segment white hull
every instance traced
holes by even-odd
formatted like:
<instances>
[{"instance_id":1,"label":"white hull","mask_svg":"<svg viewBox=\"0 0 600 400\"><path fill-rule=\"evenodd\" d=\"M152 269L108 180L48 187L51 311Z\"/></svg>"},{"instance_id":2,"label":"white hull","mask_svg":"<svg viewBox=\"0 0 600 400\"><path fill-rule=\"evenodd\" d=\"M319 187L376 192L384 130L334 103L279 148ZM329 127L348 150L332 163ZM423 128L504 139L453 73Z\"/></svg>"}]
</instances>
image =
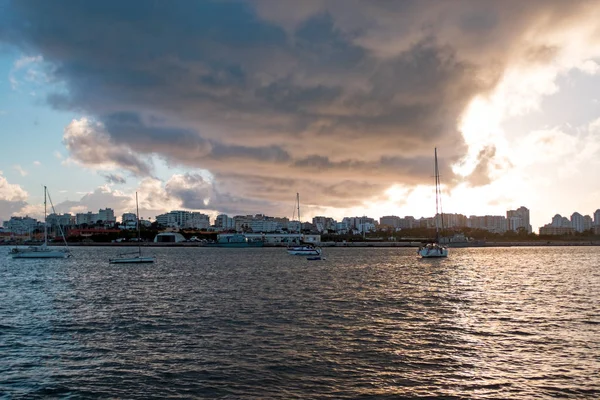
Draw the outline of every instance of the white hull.
<instances>
[{"instance_id":1,"label":"white hull","mask_svg":"<svg viewBox=\"0 0 600 400\"><path fill-rule=\"evenodd\" d=\"M288 248L287 250L289 255L313 256L315 256L320 255L322 251L321 250L320 248L304 247L296 247L294 248Z\"/></svg>"},{"instance_id":2,"label":"white hull","mask_svg":"<svg viewBox=\"0 0 600 400\"><path fill-rule=\"evenodd\" d=\"M425 248L419 249L418 254L423 258L441 258L448 257L449 251L447 248L441 247L437 247L433 248Z\"/></svg>"},{"instance_id":3,"label":"white hull","mask_svg":"<svg viewBox=\"0 0 600 400\"><path fill-rule=\"evenodd\" d=\"M126 263L130 264L135 263L154 263L155 261L155 257L141 257L137 256L139 257L131 257L123 258L109 259L109 263L114 264L122 264Z\"/></svg>"},{"instance_id":4,"label":"white hull","mask_svg":"<svg viewBox=\"0 0 600 400\"><path fill-rule=\"evenodd\" d=\"M28 249L18 250L16 252L12 252L11 255L13 259L34 259L57 258L67 258L71 254L65 251L45 249L38 249L34 250Z\"/></svg>"}]
</instances>

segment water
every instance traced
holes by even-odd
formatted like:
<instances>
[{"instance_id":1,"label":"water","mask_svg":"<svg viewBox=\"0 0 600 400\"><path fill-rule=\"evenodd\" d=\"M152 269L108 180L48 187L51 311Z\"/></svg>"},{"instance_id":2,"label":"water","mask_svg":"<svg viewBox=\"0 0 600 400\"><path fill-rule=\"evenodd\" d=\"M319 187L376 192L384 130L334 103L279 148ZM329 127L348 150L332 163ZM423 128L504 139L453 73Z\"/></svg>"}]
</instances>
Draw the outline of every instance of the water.
<instances>
[{"instance_id":1,"label":"water","mask_svg":"<svg viewBox=\"0 0 600 400\"><path fill-rule=\"evenodd\" d=\"M9 398L221 398L412 398L419 397L453 399L600 398L600 248L500 248L454 249L447 260L417 260L415 249L325 249L326 261L311 261L285 254L284 249L151 248L160 261L153 265L108 265L107 258L117 255L119 248L75 248L75 260L14 260L0 256L0 393Z\"/></svg>"}]
</instances>

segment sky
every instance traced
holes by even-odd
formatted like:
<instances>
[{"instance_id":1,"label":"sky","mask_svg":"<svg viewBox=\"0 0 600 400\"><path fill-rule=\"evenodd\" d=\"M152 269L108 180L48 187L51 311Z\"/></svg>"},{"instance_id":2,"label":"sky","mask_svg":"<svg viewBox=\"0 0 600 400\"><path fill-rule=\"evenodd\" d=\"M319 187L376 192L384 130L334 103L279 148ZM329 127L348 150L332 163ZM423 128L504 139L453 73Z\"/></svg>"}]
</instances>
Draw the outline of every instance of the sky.
<instances>
[{"instance_id":1,"label":"sky","mask_svg":"<svg viewBox=\"0 0 600 400\"><path fill-rule=\"evenodd\" d=\"M43 216L43 185L47 186L57 212L83 212L111 206L117 215L135 210L135 191L139 196L141 217L150 218L173 209L197 210L212 215L261 214L292 217L296 196L299 192L303 219L322 214L336 218L366 215L376 218L386 215L429 217L435 213L433 166L434 147L438 149L445 212L472 215L505 215L507 209L529 207L534 230L551 221L552 215L591 214L600 207L600 85L600 1L543 0L487 2L472 0L360 1L356 0L252 1L154 1L0 0L0 221L15 215Z\"/></svg>"}]
</instances>

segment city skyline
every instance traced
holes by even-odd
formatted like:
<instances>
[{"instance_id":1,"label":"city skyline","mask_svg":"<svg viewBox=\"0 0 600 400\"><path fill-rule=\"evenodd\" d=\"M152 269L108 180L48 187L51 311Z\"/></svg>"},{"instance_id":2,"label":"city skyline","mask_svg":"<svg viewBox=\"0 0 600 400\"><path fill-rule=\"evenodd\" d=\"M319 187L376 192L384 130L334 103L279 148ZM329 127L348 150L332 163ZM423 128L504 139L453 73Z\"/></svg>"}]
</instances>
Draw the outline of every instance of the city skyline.
<instances>
[{"instance_id":1,"label":"city skyline","mask_svg":"<svg viewBox=\"0 0 600 400\"><path fill-rule=\"evenodd\" d=\"M265 214L292 217L296 192L300 193L302 213L309 219L323 214L338 219L351 215L428 217L434 213L433 150L437 146L442 177L444 212L468 215L502 215L523 205L530 209L533 231L549 223L554 215L593 214L600 201L600 191L590 183L600 179L600 74L600 38L594 33L600 4L586 1L474 2L368 2L346 7L334 0L281 4L267 1L247 1L187 3L53 2L7 1L0 16L0 127L4 151L0 163L0 221L15 215L43 215L43 184L48 186L58 213L113 208L117 214L134 210L134 192L140 195L140 215L146 219L177 208L212 214Z\"/></svg>"}]
</instances>

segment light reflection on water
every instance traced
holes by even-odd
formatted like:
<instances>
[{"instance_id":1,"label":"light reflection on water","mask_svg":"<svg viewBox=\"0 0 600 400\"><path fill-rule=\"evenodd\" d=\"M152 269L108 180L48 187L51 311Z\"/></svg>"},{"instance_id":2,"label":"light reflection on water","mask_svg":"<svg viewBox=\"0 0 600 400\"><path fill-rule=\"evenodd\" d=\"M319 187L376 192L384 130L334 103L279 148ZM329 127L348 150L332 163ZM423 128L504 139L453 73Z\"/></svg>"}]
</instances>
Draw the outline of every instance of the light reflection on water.
<instances>
[{"instance_id":1,"label":"light reflection on water","mask_svg":"<svg viewBox=\"0 0 600 400\"><path fill-rule=\"evenodd\" d=\"M327 261L313 262L287 255L283 249L239 249L165 248L151 249L160 259L155 265L109 265L107 261L119 248L74 248L76 258L65 260L14 260L0 257L0 393L28 398L56 396L146 398L150 397L317 398L344 398L369 397L510 398L600 397L600 248L502 248L454 249L446 260L417 259L414 249L326 249Z\"/></svg>"}]
</instances>

